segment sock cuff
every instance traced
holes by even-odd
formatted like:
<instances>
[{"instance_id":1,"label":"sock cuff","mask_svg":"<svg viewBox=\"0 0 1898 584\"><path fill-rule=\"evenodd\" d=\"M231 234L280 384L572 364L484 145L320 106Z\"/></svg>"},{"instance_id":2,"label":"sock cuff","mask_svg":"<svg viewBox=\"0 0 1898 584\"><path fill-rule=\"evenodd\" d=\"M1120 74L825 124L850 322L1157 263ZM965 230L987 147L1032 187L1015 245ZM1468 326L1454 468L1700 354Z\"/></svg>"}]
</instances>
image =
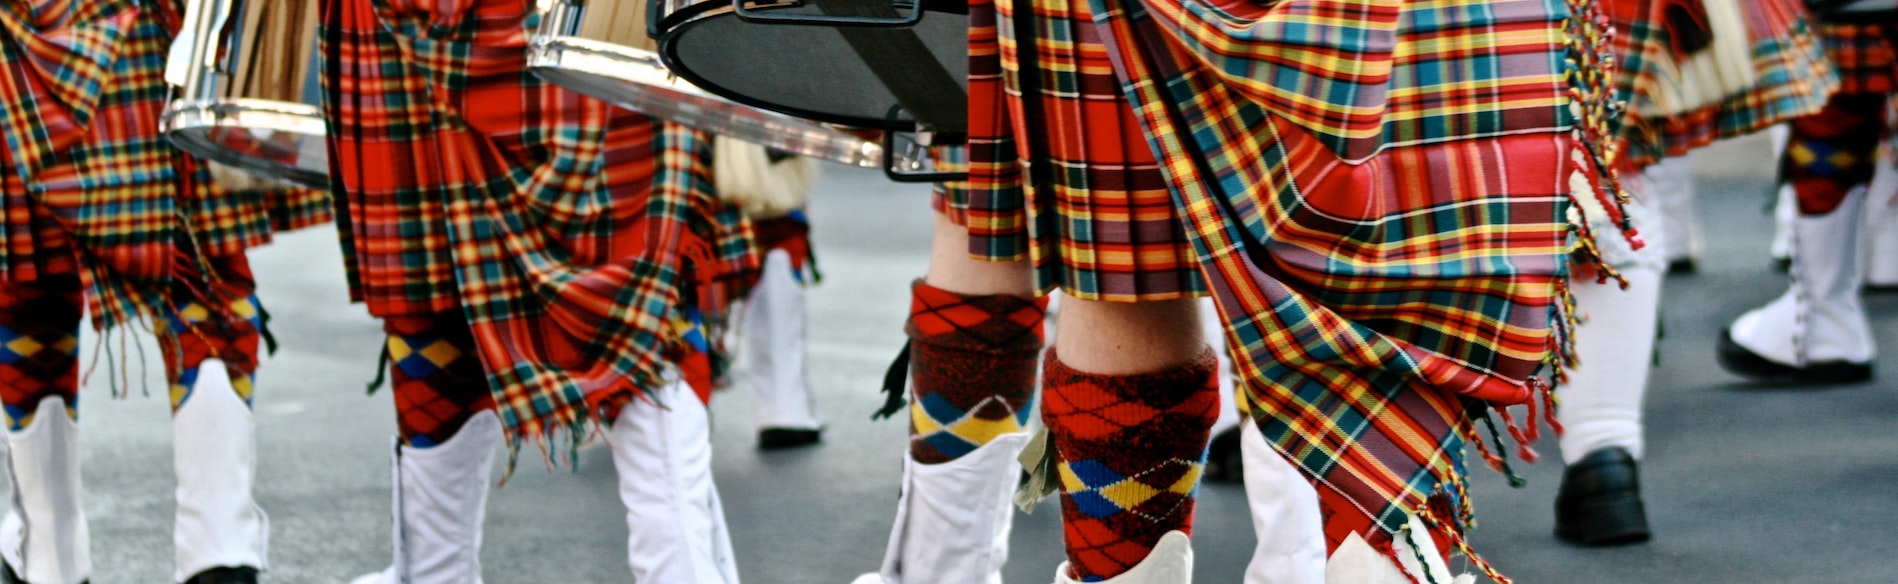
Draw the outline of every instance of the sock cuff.
<instances>
[{"instance_id":1,"label":"sock cuff","mask_svg":"<svg viewBox=\"0 0 1898 584\"><path fill-rule=\"evenodd\" d=\"M912 303L906 331L913 341L948 348L997 354L1013 354L1039 351L1045 343L1044 330L1047 302L1046 297L1032 298L1009 295L966 295L937 288L917 279L912 286Z\"/></svg>"}]
</instances>

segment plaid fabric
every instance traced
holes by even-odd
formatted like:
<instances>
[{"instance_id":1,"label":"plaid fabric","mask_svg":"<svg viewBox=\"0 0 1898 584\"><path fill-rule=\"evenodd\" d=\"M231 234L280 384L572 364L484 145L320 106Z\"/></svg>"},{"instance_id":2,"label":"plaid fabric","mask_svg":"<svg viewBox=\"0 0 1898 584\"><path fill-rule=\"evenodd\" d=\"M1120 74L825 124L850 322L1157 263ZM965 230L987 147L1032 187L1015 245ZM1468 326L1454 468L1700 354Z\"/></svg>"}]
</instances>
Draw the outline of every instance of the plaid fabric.
<instances>
[{"instance_id":1,"label":"plaid fabric","mask_svg":"<svg viewBox=\"0 0 1898 584\"><path fill-rule=\"evenodd\" d=\"M170 91L161 78L168 49L183 3L170 0L73 0L69 1L0 3L0 115L0 277L26 282L48 274L78 273L91 293L88 298L95 325L104 328L141 317L161 320L172 277L200 278L209 268L203 257L241 254L244 248L266 242L271 231L269 199L231 197L209 179L208 167L176 150L156 130ZM282 228L323 221L324 214L314 209L322 194L305 192L288 196L302 206L282 212ZM175 263L174 248L184 249L191 261Z\"/></svg>"},{"instance_id":2,"label":"plaid fabric","mask_svg":"<svg viewBox=\"0 0 1898 584\"><path fill-rule=\"evenodd\" d=\"M1626 168L1639 169L1666 157L1679 156L1722 139L1753 133L1819 109L1837 84L1804 15L1803 3L1798 0L1763 0L1748 3L1743 12L1751 42L1757 85L1749 90L1729 97L1719 103L1679 115L1643 115L1644 96L1657 84L1683 83L1662 60L1672 60L1671 35L1657 11L1663 3L1656 0L1618 0L1611 2L1617 54L1621 67L1617 87L1622 99L1630 105L1621 132L1621 156Z\"/></svg>"},{"instance_id":3,"label":"plaid fabric","mask_svg":"<svg viewBox=\"0 0 1898 584\"><path fill-rule=\"evenodd\" d=\"M1898 22L1870 16L1864 21L1848 23L1828 22L1817 25L1819 36L1823 43L1826 53L1840 81L1838 94L1891 94L1898 91L1898 44L1893 38L1898 32Z\"/></svg>"},{"instance_id":4,"label":"plaid fabric","mask_svg":"<svg viewBox=\"0 0 1898 584\"><path fill-rule=\"evenodd\" d=\"M334 184L348 211L338 216L354 296L380 317L465 311L499 412L512 438L539 438L560 429L578 430L596 410L660 386L662 367L703 354L704 324L721 277L757 266L748 222L724 215L710 184L710 136L610 106L544 82L524 68L526 32L538 25L526 0L477 0L449 3L414 0L336 0L324 4L325 103Z\"/></svg>"},{"instance_id":5,"label":"plaid fabric","mask_svg":"<svg viewBox=\"0 0 1898 584\"><path fill-rule=\"evenodd\" d=\"M968 149L950 152L944 168L969 168L968 182L938 185L935 207L970 230L970 254L987 260L1031 260L1038 290L1044 293L1058 287L1070 295L1087 300L1142 301L1200 296L1205 294L1180 218L1151 149L1147 147L1125 98L1119 94L1105 53L1048 48L1038 90L1029 94L1003 78L1020 72L998 42L994 25L973 19L970 46L970 123ZM1080 135L1033 148L1014 137L1031 135L1021 112L1029 106ZM1051 175L1044 188L1023 188L1028 159L1046 167ZM1064 28L1055 38L1091 33L1090 27L1053 23Z\"/></svg>"},{"instance_id":6,"label":"plaid fabric","mask_svg":"<svg viewBox=\"0 0 1898 584\"><path fill-rule=\"evenodd\" d=\"M1596 202L1604 155L1572 137L1597 126L1608 83L1581 77L1610 72L1579 67L1602 50L1600 37L1579 37L1599 20L1592 11L1570 21L1571 6L1559 0L1365 3L1324 0L1220 4L1091 0L1087 5L1041 0L1026 14L1006 0L972 4L972 64L999 18L1005 41L1004 66L1027 70L1009 84L1064 78L1044 72L1074 53L1108 56L1120 86L1163 164L1162 169L1223 319L1255 415L1266 436L1301 469L1393 533L1413 514L1458 543L1469 518L1461 451L1487 407L1531 403L1541 389L1531 376L1550 355L1572 233L1565 220L1572 198ZM1052 134L1055 141L1077 141L1074 124L1050 113L1018 135ZM1430 512L1432 499L1455 516Z\"/></svg>"}]
</instances>

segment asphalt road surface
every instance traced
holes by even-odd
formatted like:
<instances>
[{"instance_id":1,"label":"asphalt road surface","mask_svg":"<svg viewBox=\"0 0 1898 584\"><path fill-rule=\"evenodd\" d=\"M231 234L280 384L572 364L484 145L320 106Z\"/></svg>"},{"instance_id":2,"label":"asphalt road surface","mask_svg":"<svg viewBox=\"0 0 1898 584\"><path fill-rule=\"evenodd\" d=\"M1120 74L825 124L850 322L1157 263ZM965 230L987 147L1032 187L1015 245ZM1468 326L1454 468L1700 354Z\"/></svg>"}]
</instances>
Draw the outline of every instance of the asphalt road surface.
<instances>
[{"instance_id":1,"label":"asphalt road surface","mask_svg":"<svg viewBox=\"0 0 1898 584\"><path fill-rule=\"evenodd\" d=\"M1665 306L1665 336L1646 407L1649 442L1643 476L1656 539L1649 544L1602 550L1565 546L1550 535L1559 464L1521 465L1528 486L1511 490L1499 476L1479 469L1474 490L1480 520L1473 542L1502 571L1523 583L1754 582L1898 583L1898 395L1889 386L1898 366L1888 349L1878 383L1821 390L1748 385L1716 368L1712 351L1717 332L1739 312L1764 303L1785 289L1764 255L1770 223L1763 210L1772 162L1761 139L1719 146L1700 157L1701 210L1712 244L1698 275L1669 278ZM715 467L745 581L756 583L842 583L877 566L892 518L906 431L901 420L871 422L883 369L900 344L909 280L924 270L930 222L925 187L891 185L879 175L832 166L810 208L825 281L811 294L812 356L820 406L830 425L822 445L791 452L759 452L743 392L727 391L714 398ZM365 395L383 336L362 307L348 304L334 231L326 227L286 236L251 255L282 349L262 367L255 406L261 435L259 499L273 521L268 583L336 583L384 567L389 559L391 401L386 393ZM165 582L171 571L171 434L157 354L147 345L146 381L130 385L130 399L110 399L106 374L94 374L81 401L85 483L98 584ZM535 452L524 453L519 472L491 497L483 554L486 581L498 584L627 582L625 525L609 454L590 448L574 468L546 469ZM1253 540L1242 491L1236 483L1203 486L1194 541L1199 583L1239 583ZM1047 583L1061 556L1058 509L1051 502L1017 519L1008 582ZM1898 348L1894 319L1898 294L1868 296L1881 345ZM1539 449L1557 461L1552 441ZM121 351L135 369L137 352Z\"/></svg>"}]
</instances>

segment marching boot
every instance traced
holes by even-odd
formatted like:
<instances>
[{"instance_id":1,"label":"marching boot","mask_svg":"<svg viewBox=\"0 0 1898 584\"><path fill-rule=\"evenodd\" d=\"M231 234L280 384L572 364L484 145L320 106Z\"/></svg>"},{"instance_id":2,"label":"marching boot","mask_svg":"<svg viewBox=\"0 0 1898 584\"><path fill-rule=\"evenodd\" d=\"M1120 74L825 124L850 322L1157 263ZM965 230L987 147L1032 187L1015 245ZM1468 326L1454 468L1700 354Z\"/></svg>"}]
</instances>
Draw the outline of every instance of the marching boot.
<instances>
[{"instance_id":1,"label":"marching boot","mask_svg":"<svg viewBox=\"0 0 1898 584\"><path fill-rule=\"evenodd\" d=\"M175 560L174 581L190 584L255 584L257 571L267 568L268 517L255 503L252 494L256 465L255 427L249 407L233 388L226 366L214 358L201 363L193 389L174 414L174 466L177 479L177 510L174 530Z\"/></svg>"},{"instance_id":2,"label":"marching boot","mask_svg":"<svg viewBox=\"0 0 1898 584\"><path fill-rule=\"evenodd\" d=\"M1189 538L1178 530L1166 532L1142 561L1126 571L1107 579L1094 582L1098 584L1192 584L1193 555ZM1070 564L1064 561L1058 568L1055 577L1055 584L1081 584L1079 580L1073 579Z\"/></svg>"},{"instance_id":3,"label":"marching boot","mask_svg":"<svg viewBox=\"0 0 1898 584\"><path fill-rule=\"evenodd\" d=\"M493 411L487 409L473 415L455 435L430 448L413 448L397 443L394 449L393 529L394 555L392 565L384 571L357 578L351 584L478 584L482 582L479 554L485 512L497 446L503 441L501 421Z\"/></svg>"},{"instance_id":4,"label":"marching boot","mask_svg":"<svg viewBox=\"0 0 1898 584\"><path fill-rule=\"evenodd\" d=\"M1326 543L1318 495L1309 481L1288 461L1266 442L1254 423L1248 420L1239 427L1244 464L1244 481L1257 543L1244 580L1245 584L1326 584Z\"/></svg>"},{"instance_id":5,"label":"marching boot","mask_svg":"<svg viewBox=\"0 0 1898 584\"><path fill-rule=\"evenodd\" d=\"M1861 382L1871 379L1875 347L1860 290L1863 279L1861 228L1867 190L1862 186L1853 189L1836 209L1825 215L1799 217L1794 224L1793 264L1790 290L1768 305L1743 314L1724 333L1717 353L1722 366L1735 374L1771 382L1811 385Z\"/></svg>"},{"instance_id":6,"label":"marching boot","mask_svg":"<svg viewBox=\"0 0 1898 584\"><path fill-rule=\"evenodd\" d=\"M807 328L805 290L798 280L788 252L780 249L767 253L759 280L743 310L742 336L749 369L746 379L752 400L753 416L759 432L759 447L765 449L788 448L812 444L820 441L823 424L816 416L814 397L808 373Z\"/></svg>"},{"instance_id":7,"label":"marching boot","mask_svg":"<svg viewBox=\"0 0 1898 584\"><path fill-rule=\"evenodd\" d=\"M1352 533L1332 552L1326 563L1326 584L1413 584L1417 582L1434 582L1456 584L1475 584L1475 576L1469 573L1453 575L1426 528L1417 518L1412 517L1408 523L1409 538L1402 533L1394 535L1393 549L1396 561L1380 553L1357 533ZM1427 564L1419 564L1418 557L1423 557ZM1407 539L1416 541L1414 549Z\"/></svg>"},{"instance_id":8,"label":"marching boot","mask_svg":"<svg viewBox=\"0 0 1898 584\"><path fill-rule=\"evenodd\" d=\"M662 387L650 400L636 400L626 405L606 434L618 475L621 498L627 509L629 563L635 581L671 584L737 584L739 580L719 497L712 477L708 414L702 401L680 380Z\"/></svg>"},{"instance_id":9,"label":"marching boot","mask_svg":"<svg viewBox=\"0 0 1898 584\"><path fill-rule=\"evenodd\" d=\"M89 532L79 497L82 490L77 424L69 415L63 397L51 396L41 399L27 428L16 432L7 432L8 469L13 485L12 507L0 524L0 558L4 558L4 577L29 584L72 584L86 582L90 573Z\"/></svg>"},{"instance_id":10,"label":"marching boot","mask_svg":"<svg viewBox=\"0 0 1898 584\"><path fill-rule=\"evenodd\" d=\"M1626 450L1618 446L1594 451L1566 468L1556 502L1556 535L1562 539L1589 546L1607 546L1643 542L1651 537L1640 492L1636 459Z\"/></svg>"},{"instance_id":11,"label":"marching boot","mask_svg":"<svg viewBox=\"0 0 1898 584\"><path fill-rule=\"evenodd\" d=\"M1018 432L1000 435L982 446L951 461L937 464L923 464L906 455L903 484L895 521L880 572L860 576L852 584L1000 584L1008 552L1008 540L1013 518L1012 498L1020 468L1018 458L1030 439L1030 432Z\"/></svg>"}]
</instances>

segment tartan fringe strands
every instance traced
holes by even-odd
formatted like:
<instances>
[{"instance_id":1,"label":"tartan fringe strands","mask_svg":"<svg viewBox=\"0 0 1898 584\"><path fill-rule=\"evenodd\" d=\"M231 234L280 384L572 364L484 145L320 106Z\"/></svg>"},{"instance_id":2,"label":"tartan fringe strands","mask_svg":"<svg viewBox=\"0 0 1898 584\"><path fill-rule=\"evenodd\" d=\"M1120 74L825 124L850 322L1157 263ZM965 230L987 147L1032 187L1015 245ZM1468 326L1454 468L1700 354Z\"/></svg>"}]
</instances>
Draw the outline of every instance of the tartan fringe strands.
<instances>
[{"instance_id":1,"label":"tartan fringe strands","mask_svg":"<svg viewBox=\"0 0 1898 584\"><path fill-rule=\"evenodd\" d=\"M1323 488L1332 490L1386 533L1411 537L1405 527L1413 516L1493 579L1508 582L1470 549L1462 534L1472 521L1463 452L1469 446L1500 466L1476 428L1497 411L1527 457L1537 415L1547 411L1551 395L1537 372L1563 358L1572 311L1563 284L1572 257L1614 278L1592 249L1595 236L1638 237L1625 218L1610 125L1621 112L1614 96L1612 34L1606 16L1593 0L1498 0L1456 3L1295 0L1274 3L1122 0L1039 1L972 2L971 55L1000 30L1003 70L1059 83L1069 80L1043 55L1105 51L1160 166L1226 330L1252 413L1268 441ZM1620 234L1591 233L1576 207L1603 212ZM1519 426L1507 407L1530 407L1530 420Z\"/></svg>"},{"instance_id":2,"label":"tartan fringe strands","mask_svg":"<svg viewBox=\"0 0 1898 584\"><path fill-rule=\"evenodd\" d=\"M735 209L723 209L711 186L710 135L657 121L545 83L525 68L526 34L538 25L531 1L475 0L447 3L418 0L336 0L323 6L324 99L335 188L344 201L338 218L353 297L380 318L458 312L465 315L515 461L523 438L546 448L561 434L570 458L592 419L660 387L669 368L681 367L707 392L714 369L707 327L716 327L734 288L759 267L751 226Z\"/></svg>"},{"instance_id":3,"label":"tartan fringe strands","mask_svg":"<svg viewBox=\"0 0 1898 584\"><path fill-rule=\"evenodd\" d=\"M304 190L240 191L213 179L209 166L178 151L158 131L157 122L172 90L163 81L166 52L180 23L184 3L176 0L66 0L49 2L12 2L0 7L0 141L0 279L18 283L70 274L80 279L95 329L119 332L117 340L102 334L88 372L105 360L117 395L123 391L118 380L131 378L126 325L155 334L180 305L202 300L217 320L243 319L227 310L228 300L211 296L179 297L174 289L207 293L216 286L212 257L231 256L269 240L272 232L328 221L324 193Z\"/></svg>"}]
</instances>

